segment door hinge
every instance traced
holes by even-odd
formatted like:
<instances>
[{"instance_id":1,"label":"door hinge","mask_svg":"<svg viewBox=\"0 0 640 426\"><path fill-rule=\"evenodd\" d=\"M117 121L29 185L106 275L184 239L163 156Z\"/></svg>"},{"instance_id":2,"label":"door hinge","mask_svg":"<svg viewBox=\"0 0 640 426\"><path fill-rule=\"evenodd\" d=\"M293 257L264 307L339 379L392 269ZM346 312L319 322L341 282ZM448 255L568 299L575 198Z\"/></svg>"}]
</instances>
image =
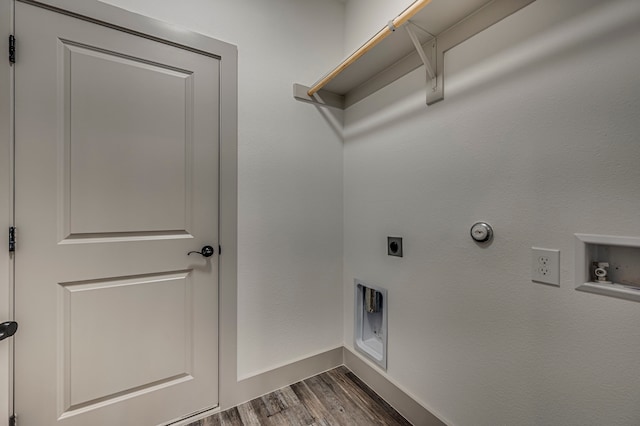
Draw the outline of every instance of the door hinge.
<instances>
[{"instance_id":1,"label":"door hinge","mask_svg":"<svg viewBox=\"0 0 640 426\"><path fill-rule=\"evenodd\" d=\"M15 53L16 49L15 44L15 36L10 34L9 39L9 60L11 64L15 64Z\"/></svg>"},{"instance_id":2,"label":"door hinge","mask_svg":"<svg viewBox=\"0 0 640 426\"><path fill-rule=\"evenodd\" d=\"M15 252L16 238L16 228L12 226L9 229L9 252Z\"/></svg>"},{"instance_id":3,"label":"door hinge","mask_svg":"<svg viewBox=\"0 0 640 426\"><path fill-rule=\"evenodd\" d=\"M17 426L17 416L18 415L14 414L9 418L9 426Z\"/></svg>"}]
</instances>

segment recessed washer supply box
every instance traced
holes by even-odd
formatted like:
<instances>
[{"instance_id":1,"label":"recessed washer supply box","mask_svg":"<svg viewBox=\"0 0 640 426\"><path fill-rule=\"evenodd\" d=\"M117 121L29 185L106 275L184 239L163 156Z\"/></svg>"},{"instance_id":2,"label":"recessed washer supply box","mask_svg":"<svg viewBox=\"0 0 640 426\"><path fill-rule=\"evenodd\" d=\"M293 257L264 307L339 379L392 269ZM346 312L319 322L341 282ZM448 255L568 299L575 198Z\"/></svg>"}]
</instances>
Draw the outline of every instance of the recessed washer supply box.
<instances>
[{"instance_id":1,"label":"recessed washer supply box","mask_svg":"<svg viewBox=\"0 0 640 426\"><path fill-rule=\"evenodd\" d=\"M386 371L387 364L387 290L379 287L364 283L356 279L355 282L355 302L354 345L357 351L364 355Z\"/></svg>"},{"instance_id":2,"label":"recessed washer supply box","mask_svg":"<svg viewBox=\"0 0 640 426\"><path fill-rule=\"evenodd\" d=\"M630 237L588 234L575 234L576 270L576 289L582 291L640 302L640 237ZM599 282L595 272L595 266L599 263L608 263L608 274L605 282Z\"/></svg>"}]
</instances>

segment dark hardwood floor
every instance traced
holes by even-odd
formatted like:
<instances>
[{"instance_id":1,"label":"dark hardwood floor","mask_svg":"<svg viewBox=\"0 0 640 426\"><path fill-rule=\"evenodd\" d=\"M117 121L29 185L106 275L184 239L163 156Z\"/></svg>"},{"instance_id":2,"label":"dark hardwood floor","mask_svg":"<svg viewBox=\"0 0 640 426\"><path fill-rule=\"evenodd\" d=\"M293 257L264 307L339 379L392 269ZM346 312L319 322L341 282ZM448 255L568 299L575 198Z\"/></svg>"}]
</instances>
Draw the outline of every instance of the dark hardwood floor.
<instances>
[{"instance_id":1,"label":"dark hardwood floor","mask_svg":"<svg viewBox=\"0 0 640 426\"><path fill-rule=\"evenodd\" d=\"M190 424L187 426L247 426L252 425L279 426L283 425L294 426L354 426L391 425L410 426L411 424L345 367L341 366L337 368L297 383L236 407Z\"/></svg>"}]
</instances>

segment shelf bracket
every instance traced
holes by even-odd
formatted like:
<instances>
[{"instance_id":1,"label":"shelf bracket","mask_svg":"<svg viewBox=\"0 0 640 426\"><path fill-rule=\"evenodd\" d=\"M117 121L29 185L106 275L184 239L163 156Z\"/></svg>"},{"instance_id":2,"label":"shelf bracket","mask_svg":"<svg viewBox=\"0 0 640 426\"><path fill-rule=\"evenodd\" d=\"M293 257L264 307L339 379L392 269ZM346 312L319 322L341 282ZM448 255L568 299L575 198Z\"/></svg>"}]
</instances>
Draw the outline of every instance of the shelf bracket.
<instances>
[{"instance_id":1,"label":"shelf bracket","mask_svg":"<svg viewBox=\"0 0 640 426\"><path fill-rule=\"evenodd\" d=\"M324 90L320 90L312 96L307 95L310 88L299 84L293 84L293 95L295 99L322 107L329 107L344 110L345 108L344 96L340 95Z\"/></svg>"},{"instance_id":2,"label":"shelf bracket","mask_svg":"<svg viewBox=\"0 0 640 426\"><path fill-rule=\"evenodd\" d=\"M416 25L409 21L405 28L417 52L425 67L427 76L431 81L431 90L436 92L437 86L437 80L435 70L435 62L437 47L437 38L429 34L433 37L431 41L431 60L427 55L423 46L420 42L413 27Z\"/></svg>"},{"instance_id":3,"label":"shelf bracket","mask_svg":"<svg viewBox=\"0 0 640 426\"><path fill-rule=\"evenodd\" d=\"M449 50L526 6L536 0L497 0L483 1L484 5L473 11L468 11L455 22L451 19L447 20L446 29L432 34L417 23L422 23L425 18L417 13L432 0L415 0L413 4L395 19L388 23L368 41L335 68L310 87L294 84L294 98L317 106L345 109L424 65L425 69L425 85L431 79L431 90L426 89L426 104L431 105L444 99L445 77L444 56ZM392 33L399 33L398 29L404 25L414 48L402 36L399 44L406 55L392 64L384 63L372 76L367 72L367 78L358 79L356 71L331 85L329 83L339 76L345 69L356 62L368 51L375 52L375 46ZM384 49L371 54L379 60L384 54ZM410 21L416 15L415 22Z\"/></svg>"}]
</instances>

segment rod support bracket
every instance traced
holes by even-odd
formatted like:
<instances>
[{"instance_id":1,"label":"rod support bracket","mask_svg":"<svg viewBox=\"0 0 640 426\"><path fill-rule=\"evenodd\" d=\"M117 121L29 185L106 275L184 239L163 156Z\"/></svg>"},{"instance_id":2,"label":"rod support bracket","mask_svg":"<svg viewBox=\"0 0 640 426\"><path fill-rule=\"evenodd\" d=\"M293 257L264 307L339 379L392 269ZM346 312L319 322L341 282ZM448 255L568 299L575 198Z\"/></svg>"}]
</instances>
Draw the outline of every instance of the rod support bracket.
<instances>
[{"instance_id":1,"label":"rod support bracket","mask_svg":"<svg viewBox=\"0 0 640 426\"><path fill-rule=\"evenodd\" d=\"M429 56L425 51L425 49L421 43L414 29L415 24L409 21L409 25L404 26L417 52L425 67L427 78L431 80L431 90L436 92L437 86L437 77L435 72L436 66L437 37L433 36L429 43L431 46Z\"/></svg>"},{"instance_id":2,"label":"rod support bracket","mask_svg":"<svg viewBox=\"0 0 640 426\"><path fill-rule=\"evenodd\" d=\"M309 87L299 84L293 84L293 97L297 100L313 104L317 106L335 108L343 111L345 108L344 96L336 94L326 90L321 89L318 92L311 96L308 95Z\"/></svg>"}]
</instances>

